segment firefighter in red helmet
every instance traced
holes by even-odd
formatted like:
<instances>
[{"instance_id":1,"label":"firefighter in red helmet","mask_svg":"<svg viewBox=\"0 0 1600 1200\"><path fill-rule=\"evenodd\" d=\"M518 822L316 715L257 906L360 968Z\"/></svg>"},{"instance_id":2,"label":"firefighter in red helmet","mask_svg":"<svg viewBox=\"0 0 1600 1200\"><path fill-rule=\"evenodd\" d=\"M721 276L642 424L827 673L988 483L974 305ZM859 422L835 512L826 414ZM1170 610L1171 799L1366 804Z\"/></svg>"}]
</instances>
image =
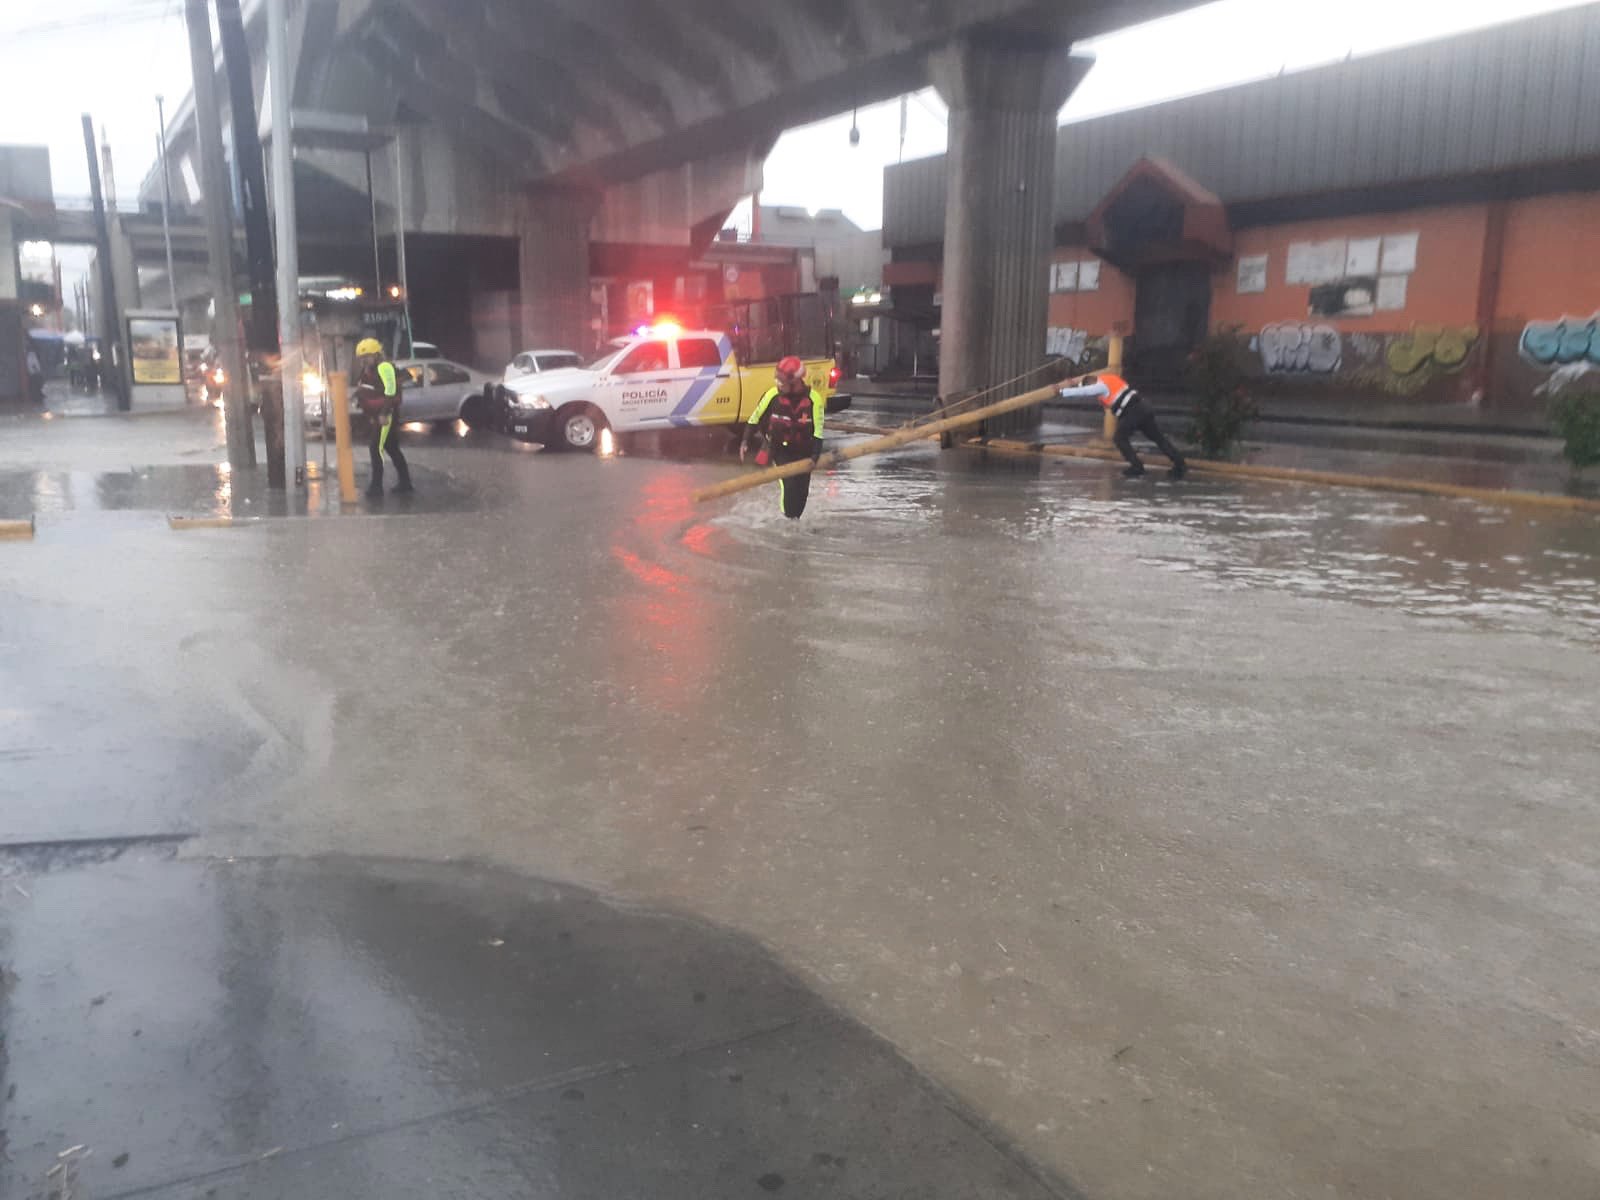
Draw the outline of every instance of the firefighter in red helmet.
<instances>
[{"instance_id":1,"label":"firefighter in red helmet","mask_svg":"<svg viewBox=\"0 0 1600 1200\"><path fill-rule=\"evenodd\" d=\"M816 462L822 451L822 437L826 404L824 396L806 383L803 361L794 355L779 360L776 370L776 384L765 393L750 417L740 449L741 462L754 443L765 441L757 456L758 465L782 465L805 459ZM786 517L797 520L805 511L812 475L808 472L779 481L781 506Z\"/></svg>"}]
</instances>

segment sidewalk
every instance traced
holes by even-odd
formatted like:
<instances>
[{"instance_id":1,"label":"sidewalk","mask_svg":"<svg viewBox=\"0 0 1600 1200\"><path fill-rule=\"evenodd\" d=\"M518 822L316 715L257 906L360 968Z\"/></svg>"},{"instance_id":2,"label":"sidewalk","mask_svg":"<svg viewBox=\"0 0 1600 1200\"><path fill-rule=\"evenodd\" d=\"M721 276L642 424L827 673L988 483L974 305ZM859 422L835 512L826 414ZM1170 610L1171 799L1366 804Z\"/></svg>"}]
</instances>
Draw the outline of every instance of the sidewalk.
<instances>
[{"instance_id":1,"label":"sidewalk","mask_svg":"<svg viewBox=\"0 0 1600 1200\"><path fill-rule=\"evenodd\" d=\"M614 908L584 891L472 868L345 860L174 861L175 840L0 850L0 1033L0 1195L11 1197L279 1198L561 1197L565 1200L690 1200L766 1196L934 1196L1064 1200L1077 1194L1021 1160L866 1029L828 1008L753 943L697 921Z\"/></svg>"},{"instance_id":2,"label":"sidewalk","mask_svg":"<svg viewBox=\"0 0 1600 1200\"><path fill-rule=\"evenodd\" d=\"M1336 406L1326 411L1351 415L1349 422L1332 415L1296 415L1295 409L1278 409L1250 425L1239 462L1366 475L1392 476L1492 488L1593 496L1600 493L1600 478L1576 478L1562 457L1560 439L1530 431L1518 433L1484 424L1471 426L1472 417L1457 407L1447 411L1458 423L1424 427L1416 420L1387 425L1356 419L1352 406ZM859 386L850 389L855 401L844 421L894 425L931 412L932 396L894 385L872 393ZM1045 420L1036 439L1079 443L1102 438L1102 410L1095 404L1065 400L1044 405ZM1180 441L1190 416L1181 398L1157 398L1154 403L1165 430ZM1392 418L1415 417L1418 406L1395 406L1383 411Z\"/></svg>"},{"instance_id":3,"label":"sidewalk","mask_svg":"<svg viewBox=\"0 0 1600 1200\"><path fill-rule=\"evenodd\" d=\"M1541 413L1534 411L1504 411L1465 405L1421 404L1403 400L1382 401L1346 396L1288 396L1267 394L1260 397L1262 416L1257 424L1392 432L1431 433L1547 439L1552 435ZM928 412L936 394L936 380L926 378L913 381L850 380L843 387L864 406L899 411ZM1164 419L1187 415L1191 398L1179 392L1153 391L1145 393ZM1096 412L1097 407L1087 402L1063 400L1045 407L1066 412Z\"/></svg>"}]
</instances>

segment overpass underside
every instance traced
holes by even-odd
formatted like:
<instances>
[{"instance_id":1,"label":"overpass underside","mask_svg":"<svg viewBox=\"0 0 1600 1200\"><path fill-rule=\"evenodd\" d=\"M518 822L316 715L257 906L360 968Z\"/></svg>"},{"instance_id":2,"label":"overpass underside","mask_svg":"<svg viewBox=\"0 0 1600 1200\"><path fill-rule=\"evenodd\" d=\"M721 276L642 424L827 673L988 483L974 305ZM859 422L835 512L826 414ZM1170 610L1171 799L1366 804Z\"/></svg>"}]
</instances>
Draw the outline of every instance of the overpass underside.
<instances>
[{"instance_id":1,"label":"overpass underside","mask_svg":"<svg viewBox=\"0 0 1600 1200\"><path fill-rule=\"evenodd\" d=\"M303 0L290 8L294 109L358 119L393 140L373 157L373 186L390 221L403 210L406 235L511 239L516 248L517 321L523 342L584 347L592 338L590 290L594 247L674 247L688 256L744 195L760 189L761 164L781 130L933 83L950 104L951 177L944 277L941 367L947 392L986 387L1038 366L1044 355L1056 113L1089 66L1069 53L1073 42L1192 5L1196 0L616 0ZM350 188L366 188L364 155L297 142L302 162ZM253 43L262 42L260 6L250 17Z\"/></svg>"}]
</instances>

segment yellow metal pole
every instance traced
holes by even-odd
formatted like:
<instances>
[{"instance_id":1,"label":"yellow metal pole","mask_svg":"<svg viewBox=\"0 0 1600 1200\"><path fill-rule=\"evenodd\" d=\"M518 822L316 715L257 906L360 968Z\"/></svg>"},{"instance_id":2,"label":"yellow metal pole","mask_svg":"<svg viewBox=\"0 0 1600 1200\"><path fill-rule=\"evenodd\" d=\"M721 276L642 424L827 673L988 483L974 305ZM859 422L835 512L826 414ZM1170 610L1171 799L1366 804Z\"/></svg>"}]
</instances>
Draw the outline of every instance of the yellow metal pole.
<instances>
[{"instance_id":1,"label":"yellow metal pole","mask_svg":"<svg viewBox=\"0 0 1600 1200\"><path fill-rule=\"evenodd\" d=\"M341 370L329 373L329 403L331 408L336 440L336 453L340 498L343 504L356 504L357 498L351 443L351 434L348 393L348 375Z\"/></svg>"},{"instance_id":2,"label":"yellow metal pole","mask_svg":"<svg viewBox=\"0 0 1600 1200\"><path fill-rule=\"evenodd\" d=\"M987 418L1041 403L1058 393L1059 385L1053 384L954 416L898 430L870 441L853 445L822 455L815 465L806 459L743 475L697 491L693 497L696 502L707 501L782 479L824 469L845 461L894 449L921 440L979 423Z\"/></svg>"},{"instance_id":3,"label":"yellow metal pole","mask_svg":"<svg viewBox=\"0 0 1600 1200\"><path fill-rule=\"evenodd\" d=\"M1113 335L1108 340L1108 370L1119 375L1122 373L1124 344L1122 335ZM1103 437L1109 443L1115 435L1116 419L1108 406L1103 412Z\"/></svg>"}]
</instances>

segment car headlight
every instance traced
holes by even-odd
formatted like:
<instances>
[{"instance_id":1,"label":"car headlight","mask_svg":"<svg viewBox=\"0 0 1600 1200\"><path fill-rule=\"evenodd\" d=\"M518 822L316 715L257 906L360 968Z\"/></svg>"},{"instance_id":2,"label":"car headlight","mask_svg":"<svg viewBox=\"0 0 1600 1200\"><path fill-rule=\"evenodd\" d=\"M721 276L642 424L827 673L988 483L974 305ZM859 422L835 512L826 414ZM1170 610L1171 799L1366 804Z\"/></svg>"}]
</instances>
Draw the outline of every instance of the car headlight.
<instances>
[{"instance_id":1,"label":"car headlight","mask_svg":"<svg viewBox=\"0 0 1600 1200\"><path fill-rule=\"evenodd\" d=\"M507 397L508 406L519 411L548 410L551 406L550 402L543 396L538 394L524 395L508 392Z\"/></svg>"},{"instance_id":2,"label":"car headlight","mask_svg":"<svg viewBox=\"0 0 1600 1200\"><path fill-rule=\"evenodd\" d=\"M302 392L307 401L320 400L325 390L325 384L319 372L312 370L306 370L302 377Z\"/></svg>"}]
</instances>

